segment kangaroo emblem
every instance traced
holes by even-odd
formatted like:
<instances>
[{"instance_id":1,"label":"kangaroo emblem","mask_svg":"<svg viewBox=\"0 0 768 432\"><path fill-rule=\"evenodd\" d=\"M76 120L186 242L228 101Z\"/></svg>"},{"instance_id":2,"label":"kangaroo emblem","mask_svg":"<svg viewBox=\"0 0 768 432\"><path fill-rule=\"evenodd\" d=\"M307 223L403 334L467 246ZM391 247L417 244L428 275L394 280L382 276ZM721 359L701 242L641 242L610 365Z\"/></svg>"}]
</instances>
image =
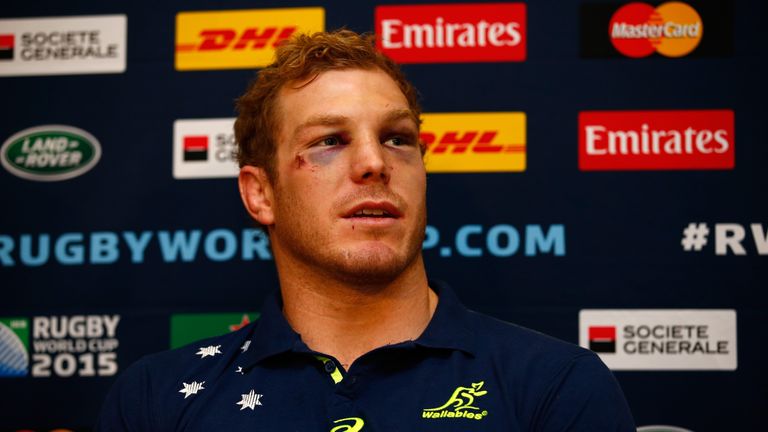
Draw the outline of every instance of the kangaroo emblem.
<instances>
[{"instance_id":1,"label":"kangaroo emblem","mask_svg":"<svg viewBox=\"0 0 768 432\"><path fill-rule=\"evenodd\" d=\"M484 384L484 380L476 383L472 383L470 387L457 387L448 401L443 405L436 408L426 409L423 411L441 411L451 408L455 411L470 410L479 410L480 408L472 405L476 397L480 397L488 393L486 390L480 390Z\"/></svg>"}]
</instances>

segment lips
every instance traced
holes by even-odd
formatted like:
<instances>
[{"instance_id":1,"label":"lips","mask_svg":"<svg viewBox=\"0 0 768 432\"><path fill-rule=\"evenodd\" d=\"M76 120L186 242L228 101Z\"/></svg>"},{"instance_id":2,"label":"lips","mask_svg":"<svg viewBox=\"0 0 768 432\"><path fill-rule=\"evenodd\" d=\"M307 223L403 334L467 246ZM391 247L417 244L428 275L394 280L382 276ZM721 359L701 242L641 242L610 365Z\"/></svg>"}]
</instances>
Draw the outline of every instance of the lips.
<instances>
[{"instance_id":1,"label":"lips","mask_svg":"<svg viewBox=\"0 0 768 432\"><path fill-rule=\"evenodd\" d=\"M352 218L398 218L402 217L402 213L396 206L389 202L383 201L385 202L366 202L356 205L345 212L342 217L347 219Z\"/></svg>"}]
</instances>

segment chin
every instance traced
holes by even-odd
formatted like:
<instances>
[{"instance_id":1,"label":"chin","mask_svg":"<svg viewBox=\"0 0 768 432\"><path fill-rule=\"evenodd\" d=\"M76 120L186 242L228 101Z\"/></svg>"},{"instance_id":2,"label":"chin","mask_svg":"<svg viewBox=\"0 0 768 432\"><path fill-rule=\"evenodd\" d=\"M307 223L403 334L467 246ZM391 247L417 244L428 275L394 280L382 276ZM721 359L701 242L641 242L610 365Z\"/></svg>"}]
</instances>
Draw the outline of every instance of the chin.
<instances>
[{"instance_id":1,"label":"chin","mask_svg":"<svg viewBox=\"0 0 768 432\"><path fill-rule=\"evenodd\" d=\"M390 248L383 245L366 245L366 247L345 249L341 254L342 259L329 266L334 275L348 282L363 286L370 285L381 285L389 283L401 276L404 272L415 260L416 256L412 253L397 253Z\"/></svg>"}]
</instances>

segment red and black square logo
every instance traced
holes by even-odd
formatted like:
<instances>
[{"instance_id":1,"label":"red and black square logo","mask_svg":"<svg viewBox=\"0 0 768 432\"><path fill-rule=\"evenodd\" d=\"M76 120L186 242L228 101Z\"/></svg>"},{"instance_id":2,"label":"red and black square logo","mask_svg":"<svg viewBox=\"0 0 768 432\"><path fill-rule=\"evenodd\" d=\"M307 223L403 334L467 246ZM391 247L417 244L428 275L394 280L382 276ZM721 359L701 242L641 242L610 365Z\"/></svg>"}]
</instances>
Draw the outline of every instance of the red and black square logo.
<instances>
[{"instance_id":1,"label":"red and black square logo","mask_svg":"<svg viewBox=\"0 0 768 432\"><path fill-rule=\"evenodd\" d=\"M206 161L208 158L208 136L185 136L183 139L184 161Z\"/></svg>"},{"instance_id":2,"label":"red and black square logo","mask_svg":"<svg viewBox=\"0 0 768 432\"><path fill-rule=\"evenodd\" d=\"M14 56L14 34L0 34L0 60L13 60Z\"/></svg>"},{"instance_id":3,"label":"red and black square logo","mask_svg":"<svg viewBox=\"0 0 768 432\"><path fill-rule=\"evenodd\" d=\"M594 352L603 353L616 353L616 326L592 326L588 328L589 334L589 349Z\"/></svg>"}]
</instances>

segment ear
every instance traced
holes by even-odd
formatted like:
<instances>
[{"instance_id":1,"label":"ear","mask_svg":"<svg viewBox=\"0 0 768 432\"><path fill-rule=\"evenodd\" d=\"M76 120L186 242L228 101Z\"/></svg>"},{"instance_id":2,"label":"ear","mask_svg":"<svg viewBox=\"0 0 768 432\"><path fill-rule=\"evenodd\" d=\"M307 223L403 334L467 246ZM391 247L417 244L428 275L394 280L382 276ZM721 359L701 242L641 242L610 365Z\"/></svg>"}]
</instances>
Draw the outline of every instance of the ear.
<instances>
[{"instance_id":1,"label":"ear","mask_svg":"<svg viewBox=\"0 0 768 432\"><path fill-rule=\"evenodd\" d=\"M273 207L274 199L273 188L265 171L263 168L246 165L241 168L238 178L239 189L241 197L246 209L253 219L265 226L273 225L274 221L274 216Z\"/></svg>"}]
</instances>

